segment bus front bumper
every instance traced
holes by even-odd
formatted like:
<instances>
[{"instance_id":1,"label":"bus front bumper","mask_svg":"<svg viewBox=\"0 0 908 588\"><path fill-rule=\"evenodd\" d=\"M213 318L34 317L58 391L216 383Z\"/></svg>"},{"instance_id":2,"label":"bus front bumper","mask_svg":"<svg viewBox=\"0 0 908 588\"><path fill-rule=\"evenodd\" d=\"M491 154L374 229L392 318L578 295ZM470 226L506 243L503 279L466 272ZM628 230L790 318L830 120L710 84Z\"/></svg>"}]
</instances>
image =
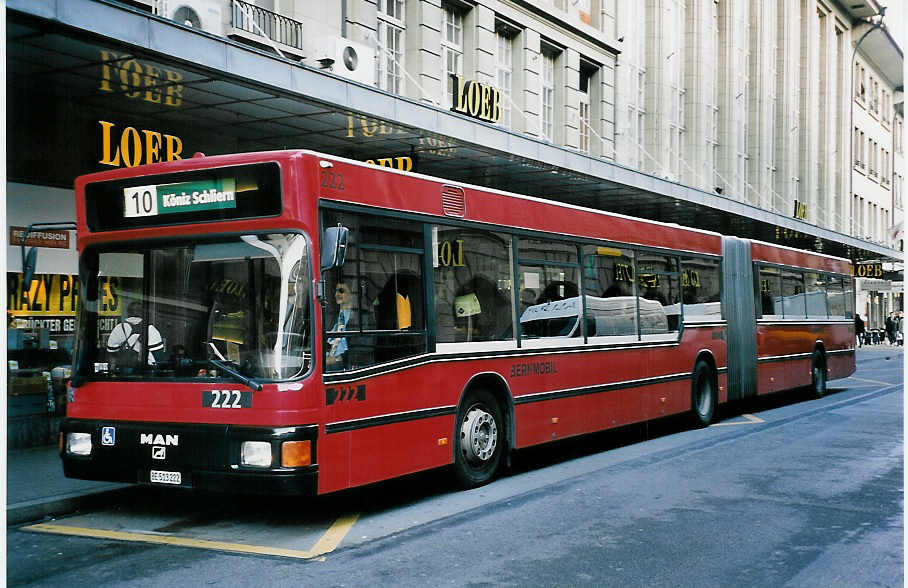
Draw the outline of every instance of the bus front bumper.
<instances>
[{"instance_id":1,"label":"bus front bumper","mask_svg":"<svg viewBox=\"0 0 908 588\"><path fill-rule=\"evenodd\" d=\"M314 495L318 486L318 465L316 460L317 424L274 428L209 424L153 423L66 418L61 424L61 454L65 476L73 478L187 488L246 494ZM290 445L294 448L293 457L284 457ZM293 465L285 465L288 458Z\"/></svg>"}]
</instances>

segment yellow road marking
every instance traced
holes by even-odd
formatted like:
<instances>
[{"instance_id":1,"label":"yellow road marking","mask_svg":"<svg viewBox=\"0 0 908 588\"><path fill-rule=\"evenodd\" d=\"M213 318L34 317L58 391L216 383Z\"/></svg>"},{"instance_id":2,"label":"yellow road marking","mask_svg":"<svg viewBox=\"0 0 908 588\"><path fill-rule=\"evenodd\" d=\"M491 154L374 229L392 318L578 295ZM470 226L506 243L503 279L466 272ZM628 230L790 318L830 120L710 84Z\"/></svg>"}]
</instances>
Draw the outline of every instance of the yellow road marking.
<instances>
[{"instance_id":1,"label":"yellow road marking","mask_svg":"<svg viewBox=\"0 0 908 588\"><path fill-rule=\"evenodd\" d=\"M324 535L317 542L312 549L315 555L320 555L332 552L340 543L358 519L359 513L349 515L345 515L336 520Z\"/></svg>"},{"instance_id":2,"label":"yellow road marking","mask_svg":"<svg viewBox=\"0 0 908 588\"><path fill-rule=\"evenodd\" d=\"M46 523L35 524L23 528L31 531L87 537L92 538L139 542L242 553L277 556L301 559L311 559L332 552L340 543L358 519L359 514L341 516L310 550L300 550L197 539L150 533L117 531L101 529L96 529Z\"/></svg>"},{"instance_id":3,"label":"yellow road marking","mask_svg":"<svg viewBox=\"0 0 908 588\"><path fill-rule=\"evenodd\" d=\"M741 421L725 422L715 423L709 426L729 426L742 425L757 424L764 423L764 420L751 414L742 414L741 416L747 420L743 422Z\"/></svg>"}]
</instances>

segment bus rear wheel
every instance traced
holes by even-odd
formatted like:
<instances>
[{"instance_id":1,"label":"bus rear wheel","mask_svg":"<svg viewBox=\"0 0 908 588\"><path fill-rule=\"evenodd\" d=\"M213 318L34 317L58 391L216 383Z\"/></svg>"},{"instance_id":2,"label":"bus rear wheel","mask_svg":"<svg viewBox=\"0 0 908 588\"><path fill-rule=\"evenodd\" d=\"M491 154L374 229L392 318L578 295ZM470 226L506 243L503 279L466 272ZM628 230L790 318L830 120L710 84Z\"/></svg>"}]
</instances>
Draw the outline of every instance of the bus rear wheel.
<instances>
[{"instance_id":1,"label":"bus rear wheel","mask_svg":"<svg viewBox=\"0 0 908 588\"><path fill-rule=\"evenodd\" d=\"M827 372L824 359L822 354L819 350L815 350L812 357L811 378L811 389L814 397L821 398L826 395L827 387Z\"/></svg>"},{"instance_id":2,"label":"bus rear wheel","mask_svg":"<svg viewBox=\"0 0 908 588\"><path fill-rule=\"evenodd\" d=\"M701 360L696 363L693 373L692 388L692 408L691 412L695 426L706 427L711 423L714 417L717 403L717 393L712 370L706 362Z\"/></svg>"},{"instance_id":3,"label":"bus rear wheel","mask_svg":"<svg viewBox=\"0 0 908 588\"><path fill-rule=\"evenodd\" d=\"M455 432L455 445L454 468L458 483L467 488L474 488L488 483L494 475L500 463L505 436L500 407L492 394L485 390L479 389L468 392L458 413Z\"/></svg>"}]
</instances>

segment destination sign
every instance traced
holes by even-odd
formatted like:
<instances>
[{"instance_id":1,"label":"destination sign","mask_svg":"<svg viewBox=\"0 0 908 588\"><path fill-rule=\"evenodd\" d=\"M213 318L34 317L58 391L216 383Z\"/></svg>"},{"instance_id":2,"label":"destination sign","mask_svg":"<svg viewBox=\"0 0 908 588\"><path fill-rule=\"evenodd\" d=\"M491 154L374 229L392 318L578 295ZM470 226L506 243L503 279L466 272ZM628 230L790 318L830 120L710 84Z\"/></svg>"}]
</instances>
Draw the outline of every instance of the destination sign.
<instances>
[{"instance_id":1,"label":"destination sign","mask_svg":"<svg viewBox=\"0 0 908 588\"><path fill-rule=\"evenodd\" d=\"M227 177L219 179L157 185L136 186L123 189L124 205L124 218L145 217L177 213L236 208L236 188L234 178Z\"/></svg>"}]
</instances>

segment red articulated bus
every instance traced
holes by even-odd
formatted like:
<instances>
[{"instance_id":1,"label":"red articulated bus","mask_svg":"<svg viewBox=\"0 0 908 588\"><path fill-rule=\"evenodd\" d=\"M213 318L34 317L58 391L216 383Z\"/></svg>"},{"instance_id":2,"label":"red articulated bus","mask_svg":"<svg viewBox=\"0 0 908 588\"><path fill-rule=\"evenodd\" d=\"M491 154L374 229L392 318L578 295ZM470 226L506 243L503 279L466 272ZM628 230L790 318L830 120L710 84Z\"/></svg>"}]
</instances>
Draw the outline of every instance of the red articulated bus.
<instances>
[{"instance_id":1,"label":"red articulated bus","mask_svg":"<svg viewBox=\"0 0 908 588\"><path fill-rule=\"evenodd\" d=\"M469 488L488 482L512 450L665 416L688 413L700 427L711 423L717 405L763 393L811 385L818 396L825 392L827 379L847 376L855 370L852 267L846 260L381 168L304 150L208 157L94 174L76 179L81 294L72 399L61 427L61 453L67 477L245 492L325 493L451 464L459 482Z\"/></svg>"}]
</instances>

